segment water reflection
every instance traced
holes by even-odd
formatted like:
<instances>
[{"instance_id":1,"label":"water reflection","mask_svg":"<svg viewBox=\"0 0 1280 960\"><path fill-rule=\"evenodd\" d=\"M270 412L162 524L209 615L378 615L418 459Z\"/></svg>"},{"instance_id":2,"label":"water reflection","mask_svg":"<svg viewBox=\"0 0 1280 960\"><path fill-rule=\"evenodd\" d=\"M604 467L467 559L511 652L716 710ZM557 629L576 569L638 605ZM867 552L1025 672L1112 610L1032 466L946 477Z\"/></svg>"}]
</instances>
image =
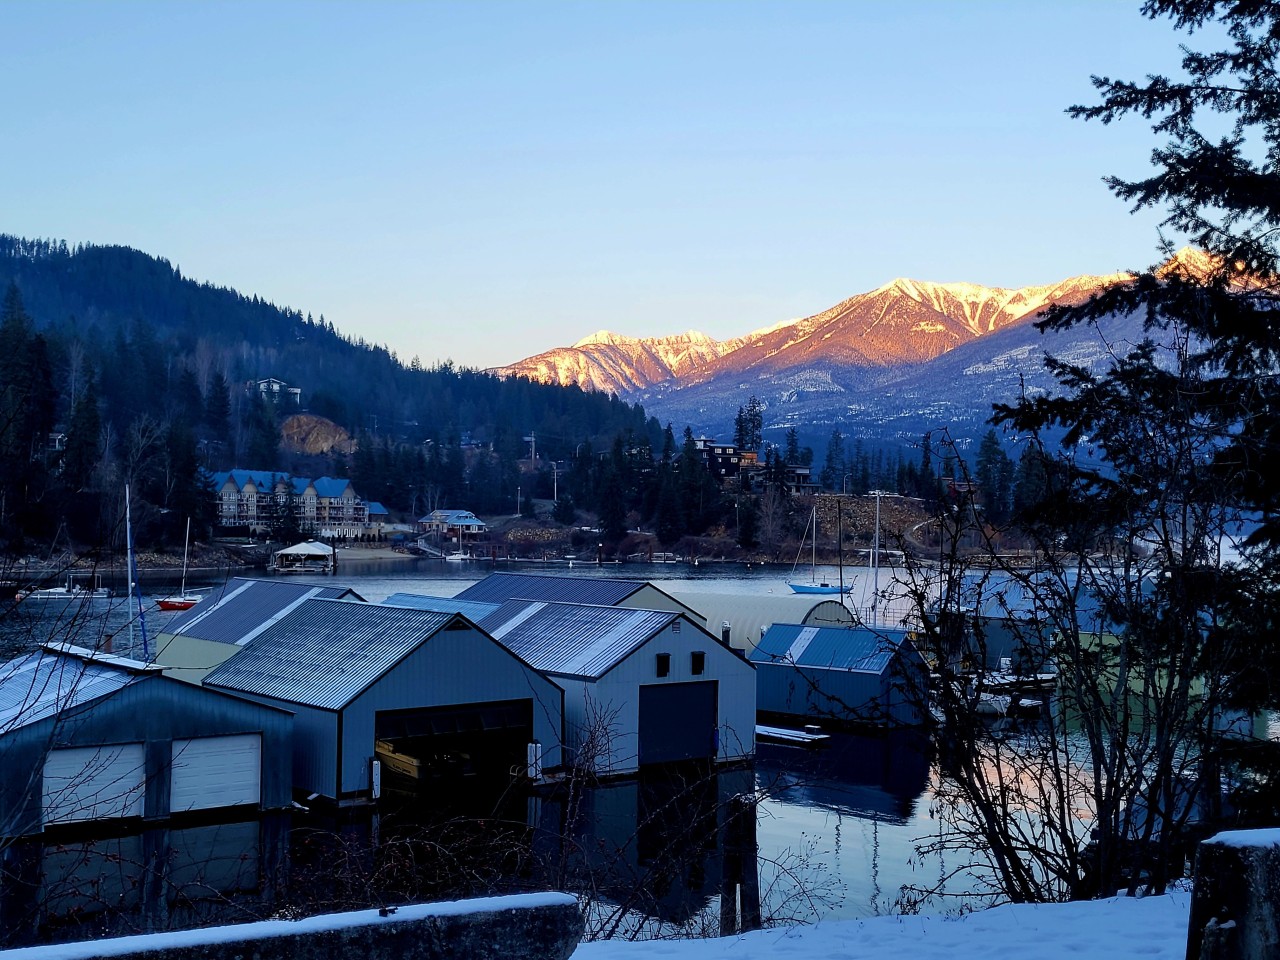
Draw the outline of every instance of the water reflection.
<instances>
[{"instance_id":1,"label":"water reflection","mask_svg":"<svg viewBox=\"0 0 1280 960\"><path fill-rule=\"evenodd\" d=\"M260 918L272 910L285 869L289 824L288 815L269 815L245 821L123 830L111 835L92 834L84 827L52 831L44 836L7 841L0 859L0 912L4 947L103 938Z\"/></svg>"},{"instance_id":2,"label":"water reflection","mask_svg":"<svg viewBox=\"0 0 1280 960\"><path fill-rule=\"evenodd\" d=\"M825 900L818 909L794 913L795 919L809 921L826 917L854 918L894 912L901 887L920 880L917 870L945 871L945 864L918 861L914 841L932 831L927 808L930 772L928 743L916 733L904 730L877 735L833 734L829 749L814 751L770 745L758 746L757 777L762 795L758 832L763 873L775 857L773 901L807 907L807 891L817 891ZM773 908L780 915L787 916L785 905Z\"/></svg>"}]
</instances>

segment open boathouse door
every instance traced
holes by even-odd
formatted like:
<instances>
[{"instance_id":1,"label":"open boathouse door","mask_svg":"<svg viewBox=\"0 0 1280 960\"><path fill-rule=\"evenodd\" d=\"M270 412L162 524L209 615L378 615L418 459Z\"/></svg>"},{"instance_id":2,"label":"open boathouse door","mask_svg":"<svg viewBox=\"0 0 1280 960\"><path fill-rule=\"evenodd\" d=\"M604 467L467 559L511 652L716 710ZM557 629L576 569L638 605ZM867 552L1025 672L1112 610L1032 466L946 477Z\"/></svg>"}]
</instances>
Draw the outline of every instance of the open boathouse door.
<instances>
[{"instance_id":1,"label":"open boathouse door","mask_svg":"<svg viewBox=\"0 0 1280 960\"><path fill-rule=\"evenodd\" d=\"M509 778L513 769L524 769L527 762L528 745L533 738L533 703L530 698L378 712L375 723L376 738L375 759L381 761L383 771L402 786L424 786L468 778Z\"/></svg>"},{"instance_id":2,"label":"open boathouse door","mask_svg":"<svg viewBox=\"0 0 1280 960\"><path fill-rule=\"evenodd\" d=\"M642 685L639 689L639 762L641 766L686 760L715 758L717 751L718 683L714 680L704 681Z\"/></svg>"}]
</instances>

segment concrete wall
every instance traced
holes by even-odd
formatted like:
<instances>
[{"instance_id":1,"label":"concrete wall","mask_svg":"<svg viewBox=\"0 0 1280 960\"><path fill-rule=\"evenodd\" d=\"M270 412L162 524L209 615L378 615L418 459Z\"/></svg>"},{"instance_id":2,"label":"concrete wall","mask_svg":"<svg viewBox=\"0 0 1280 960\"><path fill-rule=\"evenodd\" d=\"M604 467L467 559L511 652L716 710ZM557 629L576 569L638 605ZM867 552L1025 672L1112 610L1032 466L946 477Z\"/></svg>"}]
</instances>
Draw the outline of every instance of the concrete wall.
<instances>
[{"instance_id":1,"label":"concrete wall","mask_svg":"<svg viewBox=\"0 0 1280 960\"><path fill-rule=\"evenodd\" d=\"M584 922L575 897L548 893L412 906L327 915L294 921L278 920L169 933L30 948L15 952L25 960L86 960L108 956L134 960L222 960L349 960L354 957L382 960L564 960L572 954L583 933Z\"/></svg>"}]
</instances>

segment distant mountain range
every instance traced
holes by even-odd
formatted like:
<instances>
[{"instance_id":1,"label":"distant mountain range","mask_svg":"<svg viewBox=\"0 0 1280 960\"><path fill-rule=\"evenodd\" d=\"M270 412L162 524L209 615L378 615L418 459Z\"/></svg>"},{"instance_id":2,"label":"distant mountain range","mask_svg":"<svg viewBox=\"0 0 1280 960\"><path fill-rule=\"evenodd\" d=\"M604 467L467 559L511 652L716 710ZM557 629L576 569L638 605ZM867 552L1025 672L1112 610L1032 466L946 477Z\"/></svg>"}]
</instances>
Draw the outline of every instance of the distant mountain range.
<instances>
[{"instance_id":1,"label":"distant mountain range","mask_svg":"<svg viewBox=\"0 0 1280 960\"><path fill-rule=\"evenodd\" d=\"M696 331L662 338L632 338L604 331L493 371L499 374L617 393L621 399L643 403L647 413L724 438L738 408L753 394L766 405L766 431L794 427L816 436L838 425L846 435L878 440L917 439L924 430L948 427L961 437L984 432L993 401L1014 399L1022 389L1037 390L1052 385L1042 361L1046 352L1094 365L1107 357L1105 339L1135 340L1142 334L1136 318L1116 317L1103 325L1042 336L1033 322L1048 306L1079 303L1105 288L1129 280L1129 275L1078 276L1047 285L1015 289L993 288L971 283L937 283L900 278L813 315L720 342ZM1184 250L1176 259L1196 270L1204 255Z\"/></svg>"}]
</instances>

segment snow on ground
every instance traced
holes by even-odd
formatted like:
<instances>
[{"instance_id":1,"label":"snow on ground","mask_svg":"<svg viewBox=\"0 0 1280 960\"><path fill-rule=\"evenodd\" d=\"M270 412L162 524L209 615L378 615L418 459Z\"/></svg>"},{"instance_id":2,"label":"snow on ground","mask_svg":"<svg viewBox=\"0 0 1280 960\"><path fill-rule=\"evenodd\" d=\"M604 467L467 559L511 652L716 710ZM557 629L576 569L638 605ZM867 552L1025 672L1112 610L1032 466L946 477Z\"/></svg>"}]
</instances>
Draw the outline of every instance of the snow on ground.
<instances>
[{"instance_id":1,"label":"snow on ground","mask_svg":"<svg viewBox=\"0 0 1280 960\"><path fill-rule=\"evenodd\" d=\"M1049 905L1007 905L959 917L880 917L862 920L822 922L812 926L773 929L734 937L706 940L620 942L605 941L580 945L572 960L881 960L898 957L914 960L1059 960L1093 958L1112 960L1184 960L1190 893L1176 892L1165 896Z\"/></svg>"}]
</instances>

